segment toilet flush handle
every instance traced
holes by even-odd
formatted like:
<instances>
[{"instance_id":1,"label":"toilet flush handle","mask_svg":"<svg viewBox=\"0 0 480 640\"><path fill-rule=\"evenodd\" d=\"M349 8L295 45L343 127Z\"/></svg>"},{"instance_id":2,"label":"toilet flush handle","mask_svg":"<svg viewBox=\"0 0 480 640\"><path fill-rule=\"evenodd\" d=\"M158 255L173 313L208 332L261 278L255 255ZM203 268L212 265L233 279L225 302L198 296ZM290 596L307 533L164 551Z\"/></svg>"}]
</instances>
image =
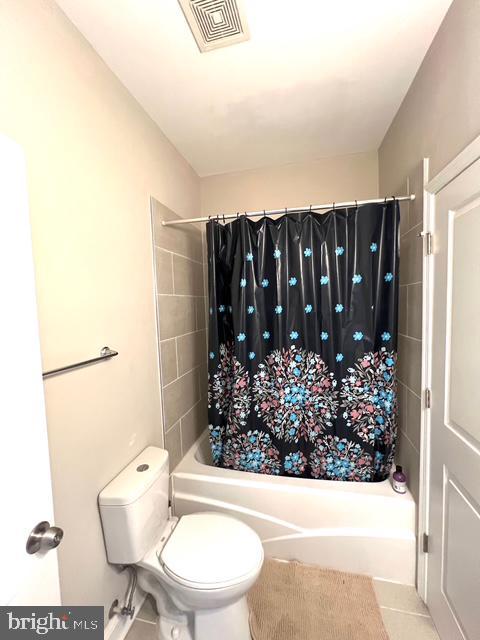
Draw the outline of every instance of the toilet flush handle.
<instances>
[{"instance_id":1,"label":"toilet flush handle","mask_svg":"<svg viewBox=\"0 0 480 640\"><path fill-rule=\"evenodd\" d=\"M28 537L26 545L26 550L28 554L34 554L41 550L46 552L47 551L57 547L62 540L64 533L61 528L53 526L52 527L48 521L42 521L32 530Z\"/></svg>"}]
</instances>

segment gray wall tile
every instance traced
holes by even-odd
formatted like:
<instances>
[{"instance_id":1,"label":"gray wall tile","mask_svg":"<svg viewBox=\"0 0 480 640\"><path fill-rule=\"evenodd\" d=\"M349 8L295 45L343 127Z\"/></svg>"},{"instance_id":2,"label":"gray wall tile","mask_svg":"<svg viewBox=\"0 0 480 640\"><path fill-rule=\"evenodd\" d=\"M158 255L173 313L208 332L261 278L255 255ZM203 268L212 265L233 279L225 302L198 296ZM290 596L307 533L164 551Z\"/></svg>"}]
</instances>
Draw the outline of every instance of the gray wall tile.
<instances>
[{"instance_id":1,"label":"gray wall tile","mask_svg":"<svg viewBox=\"0 0 480 640\"><path fill-rule=\"evenodd\" d=\"M154 235L154 241L157 246L201 262L202 260L202 245L201 232L200 228L193 224L179 225L169 227L165 227L161 225L162 220L181 219L175 213L154 199L152 197L152 203L151 207L152 211Z\"/></svg>"},{"instance_id":2,"label":"gray wall tile","mask_svg":"<svg viewBox=\"0 0 480 640\"><path fill-rule=\"evenodd\" d=\"M409 439L417 450L420 451L420 438L421 416L421 400L411 391L407 389L407 396L406 401L407 405L406 432Z\"/></svg>"},{"instance_id":3,"label":"gray wall tile","mask_svg":"<svg viewBox=\"0 0 480 640\"><path fill-rule=\"evenodd\" d=\"M175 294L198 296L204 296L203 275L203 266L202 264L174 254L173 257L173 268L174 290Z\"/></svg>"},{"instance_id":4,"label":"gray wall tile","mask_svg":"<svg viewBox=\"0 0 480 640\"><path fill-rule=\"evenodd\" d=\"M398 330L400 334L407 335L407 285L401 285L399 288L399 295L398 326Z\"/></svg>"},{"instance_id":5,"label":"gray wall tile","mask_svg":"<svg viewBox=\"0 0 480 640\"><path fill-rule=\"evenodd\" d=\"M197 403L200 398L198 375L198 370L193 370L163 388L164 424L167 430L185 414L189 411L192 406Z\"/></svg>"},{"instance_id":6,"label":"gray wall tile","mask_svg":"<svg viewBox=\"0 0 480 640\"><path fill-rule=\"evenodd\" d=\"M407 304L408 308L407 329L406 333L408 336L420 339L422 338L422 301L423 287L422 283L407 285L408 295L408 302Z\"/></svg>"},{"instance_id":7,"label":"gray wall tile","mask_svg":"<svg viewBox=\"0 0 480 640\"><path fill-rule=\"evenodd\" d=\"M155 246L156 282L157 293L169 294L173 293L173 267L172 254L156 247Z\"/></svg>"},{"instance_id":8,"label":"gray wall tile","mask_svg":"<svg viewBox=\"0 0 480 640\"><path fill-rule=\"evenodd\" d=\"M398 362L397 375L398 379L399 431L396 461L405 467L413 495L418 501L420 422L421 424L421 403L419 397L421 393L421 366L422 348L421 337L422 315L423 240L417 236L422 229L423 217L423 161L410 172L406 182L406 189L400 188L398 192L415 193L416 199L401 207L400 276L399 315Z\"/></svg>"},{"instance_id":9,"label":"gray wall tile","mask_svg":"<svg viewBox=\"0 0 480 640\"><path fill-rule=\"evenodd\" d=\"M206 427L208 423L206 399L201 399L181 420L181 425L182 443L184 454L190 448Z\"/></svg>"},{"instance_id":10,"label":"gray wall tile","mask_svg":"<svg viewBox=\"0 0 480 640\"><path fill-rule=\"evenodd\" d=\"M420 341L415 339L400 335L398 339L398 379L420 396L421 390L421 357L422 353Z\"/></svg>"},{"instance_id":11,"label":"gray wall tile","mask_svg":"<svg viewBox=\"0 0 480 640\"><path fill-rule=\"evenodd\" d=\"M157 298L160 326L160 338L163 340L194 331L196 324L194 298L187 296L176 296L158 295Z\"/></svg>"},{"instance_id":12,"label":"gray wall tile","mask_svg":"<svg viewBox=\"0 0 480 640\"><path fill-rule=\"evenodd\" d=\"M398 425L400 429L406 433L407 417L407 397L408 389L399 381L397 386L398 402Z\"/></svg>"},{"instance_id":13,"label":"gray wall tile","mask_svg":"<svg viewBox=\"0 0 480 640\"><path fill-rule=\"evenodd\" d=\"M422 281L423 253L423 243L422 238L417 236L421 231L421 225L409 230L405 235L401 237L400 246L400 284L410 284Z\"/></svg>"},{"instance_id":14,"label":"gray wall tile","mask_svg":"<svg viewBox=\"0 0 480 640\"><path fill-rule=\"evenodd\" d=\"M181 459L183 454L182 449L181 436L180 421L173 425L170 429L166 431L165 438L165 446L169 454L170 473L173 470Z\"/></svg>"},{"instance_id":15,"label":"gray wall tile","mask_svg":"<svg viewBox=\"0 0 480 640\"><path fill-rule=\"evenodd\" d=\"M206 362L207 355L206 350L206 331L199 331L197 332L184 335L177 338L178 366L180 376L205 362Z\"/></svg>"},{"instance_id":16,"label":"gray wall tile","mask_svg":"<svg viewBox=\"0 0 480 640\"><path fill-rule=\"evenodd\" d=\"M201 330L206 328L206 302L204 297L196 297L195 300L196 325L196 330Z\"/></svg>"},{"instance_id":17,"label":"gray wall tile","mask_svg":"<svg viewBox=\"0 0 480 640\"><path fill-rule=\"evenodd\" d=\"M400 234L403 235L409 230L409 209L410 203L407 201L402 201L400 204Z\"/></svg>"},{"instance_id":18,"label":"gray wall tile","mask_svg":"<svg viewBox=\"0 0 480 640\"><path fill-rule=\"evenodd\" d=\"M158 332L160 360L162 375L163 425L165 436L165 445L171 456L173 469L196 437L198 429L207 428L206 414L199 419L198 414L205 406L205 401L199 399L206 394L207 379L206 314L205 304L206 286L204 279L206 255L205 228L192 225L165 227L161 225L161 220L179 218L171 211L152 198L152 213L156 272Z\"/></svg>"},{"instance_id":19,"label":"gray wall tile","mask_svg":"<svg viewBox=\"0 0 480 640\"><path fill-rule=\"evenodd\" d=\"M206 360L198 367L199 377L198 375L199 383L199 390L201 398L206 398L208 390L208 364Z\"/></svg>"},{"instance_id":20,"label":"gray wall tile","mask_svg":"<svg viewBox=\"0 0 480 640\"><path fill-rule=\"evenodd\" d=\"M170 339L160 343L160 356L162 376L162 385L165 386L174 380L178 377L177 362L177 352L175 339Z\"/></svg>"}]
</instances>

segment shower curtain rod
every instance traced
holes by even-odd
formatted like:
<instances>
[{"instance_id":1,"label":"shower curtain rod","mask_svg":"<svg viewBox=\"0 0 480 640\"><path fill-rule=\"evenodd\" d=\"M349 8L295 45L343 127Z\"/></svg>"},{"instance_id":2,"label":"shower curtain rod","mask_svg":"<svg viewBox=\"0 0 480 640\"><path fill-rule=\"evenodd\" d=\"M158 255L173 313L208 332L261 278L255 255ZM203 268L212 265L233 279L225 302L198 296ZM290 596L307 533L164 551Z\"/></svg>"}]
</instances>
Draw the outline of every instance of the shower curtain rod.
<instances>
[{"instance_id":1,"label":"shower curtain rod","mask_svg":"<svg viewBox=\"0 0 480 640\"><path fill-rule=\"evenodd\" d=\"M211 220L224 221L228 219L233 219L241 216L252 217L257 217L274 215L279 214L298 213L306 210L315 211L355 206L367 204L383 203L388 200L405 201L411 201L415 199L415 194L411 194L404 196L392 196L388 198L381 198L344 202L335 202L316 205L308 205L303 207L287 208L270 210L254 211L230 214L222 214L185 219L170 220L162 221L162 226L168 226L192 223L207 222Z\"/></svg>"}]
</instances>

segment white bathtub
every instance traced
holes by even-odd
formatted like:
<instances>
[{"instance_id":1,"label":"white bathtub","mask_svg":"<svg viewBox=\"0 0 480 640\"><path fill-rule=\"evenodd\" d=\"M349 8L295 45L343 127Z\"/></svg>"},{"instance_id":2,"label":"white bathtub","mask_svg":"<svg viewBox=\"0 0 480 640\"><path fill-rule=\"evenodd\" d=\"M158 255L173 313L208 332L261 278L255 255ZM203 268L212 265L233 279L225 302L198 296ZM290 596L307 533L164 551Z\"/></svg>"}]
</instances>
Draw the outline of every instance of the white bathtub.
<instances>
[{"instance_id":1,"label":"white bathtub","mask_svg":"<svg viewBox=\"0 0 480 640\"><path fill-rule=\"evenodd\" d=\"M416 541L415 536L415 503L410 493L399 495L394 492L388 480L378 483L358 483L270 476L213 467L211 460L208 433L204 432L172 473L172 492L174 513L178 516L199 511L221 511L230 513L250 525L260 535L267 556L284 559L292 559L344 571L366 574L378 578L408 584L415 584Z\"/></svg>"}]
</instances>

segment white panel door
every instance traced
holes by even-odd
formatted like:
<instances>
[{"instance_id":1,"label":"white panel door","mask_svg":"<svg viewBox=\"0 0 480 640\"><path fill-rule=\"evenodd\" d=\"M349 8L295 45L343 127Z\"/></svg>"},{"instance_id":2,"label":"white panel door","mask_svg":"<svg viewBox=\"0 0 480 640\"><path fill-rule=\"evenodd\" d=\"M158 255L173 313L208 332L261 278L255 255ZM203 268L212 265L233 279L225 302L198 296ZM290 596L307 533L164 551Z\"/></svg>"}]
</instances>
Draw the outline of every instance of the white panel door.
<instances>
[{"instance_id":1,"label":"white panel door","mask_svg":"<svg viewBox=\"0 0 480 640\"><path fill-rule=\"evenodd\" d=\"M53 522L53 509L37 315L33 262L28 210L28 198L25 162L21 147L0 133L0 421L1 435L0 458L1 516L0 539L0 605L60 605L57 553L56 549L27 554L26 544L30 531L41 521Z\"/></svg>"},{"instance_id":2,"label":"white panel door","mask_svg":"<svg viewBox=\"0 0 480 640\"><path fill-rule=\"evenodd\" d=\"M480 160L477 160L436 194L433 201L433 296L431 374L432 378L432 396L430 436L430 476L429 553L427 581L427 602L442 640L480 640Z\"/></svg>"}]
</instances>

